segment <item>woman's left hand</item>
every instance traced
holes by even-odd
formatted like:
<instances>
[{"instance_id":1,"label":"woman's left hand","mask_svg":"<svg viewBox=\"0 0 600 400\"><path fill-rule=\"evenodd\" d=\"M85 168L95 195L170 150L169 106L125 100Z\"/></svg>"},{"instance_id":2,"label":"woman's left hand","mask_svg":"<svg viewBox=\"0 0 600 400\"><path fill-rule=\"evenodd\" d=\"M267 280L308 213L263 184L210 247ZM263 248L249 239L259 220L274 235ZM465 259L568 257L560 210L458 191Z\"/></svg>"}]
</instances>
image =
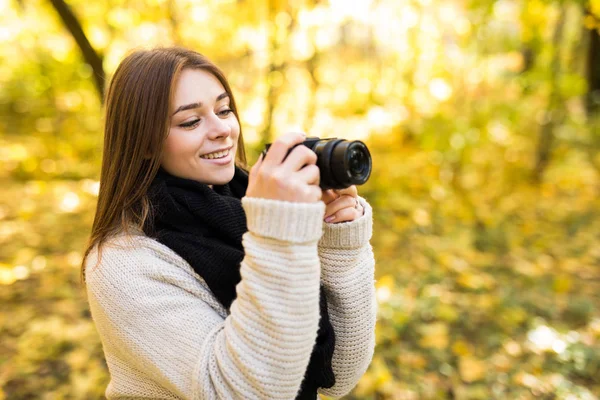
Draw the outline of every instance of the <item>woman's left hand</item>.
<instances>
[{"instance_id":1,"label":"woman's left hand","mask_svg":"<svg viewBox=\"0 0 600 400\"><path fill-rule=\"evenodd\" d=\"M326 206L324 222L333 223L347 222L356 220L364 214L364 210L358 199L357 189L355 185L353 185L345 189L328 189L322 191L322 200Z\"/></svg>"}]
</instances>

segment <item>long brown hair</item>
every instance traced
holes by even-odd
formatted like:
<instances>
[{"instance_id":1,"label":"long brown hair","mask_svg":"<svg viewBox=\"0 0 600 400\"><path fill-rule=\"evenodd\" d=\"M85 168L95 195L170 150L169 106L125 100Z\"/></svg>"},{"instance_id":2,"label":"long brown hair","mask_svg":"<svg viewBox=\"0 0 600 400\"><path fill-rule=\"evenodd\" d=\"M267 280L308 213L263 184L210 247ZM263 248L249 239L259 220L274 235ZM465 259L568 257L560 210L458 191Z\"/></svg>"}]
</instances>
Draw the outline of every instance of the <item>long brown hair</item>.
<instances>
[{"instance_id":1,"label":"long brown hair","mask_svg":"<svg viewBox=\"0 0 600 400\"><path fill-rule=\"evenodd\" d=\"M141 231L151 212L147 192L160 166L163 144L168 133L170 122L170 105L174 95L176 80L183 69L202 69L212 74L220 81L230 98L230 107L239 122L239 117L233 95L227 80L221 70L203 55L187 49L176 47L134 51L123 59L113 75L106 98L104 145L97 207L89 241L81 264L81 279L84 283L86 258L97 244L99 256L102 246L108 238L119 232L130 233L131 228ZM235 164L247 171L247 164L242 134L240 129Z\"/></svg>"}]
</instances>

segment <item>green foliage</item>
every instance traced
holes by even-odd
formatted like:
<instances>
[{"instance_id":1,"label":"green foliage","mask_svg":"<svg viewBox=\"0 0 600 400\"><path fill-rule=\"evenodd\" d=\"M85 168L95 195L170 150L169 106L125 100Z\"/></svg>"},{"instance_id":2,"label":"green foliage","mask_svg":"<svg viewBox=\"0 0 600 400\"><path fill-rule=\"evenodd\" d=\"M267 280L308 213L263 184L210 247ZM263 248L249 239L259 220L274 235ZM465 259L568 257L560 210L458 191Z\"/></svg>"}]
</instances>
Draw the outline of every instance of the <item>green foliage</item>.
<instances>
[{"instance_id":1,"label":"green foliage","mask_svg":"<svg viewBox=\"0 0 600 400\"><path fill-rule=\"evenodd\" d=\"M69 1L95 50L102 55L108 78L129 48L178 43L203 52L223 67L235 91L251 162L256 159L263 142L297 125L318 136L365 140L375 161L371 180L358 190L375 209L374 245L379 311L374 362L348 399L597 399L600 392L600 210L600 116L587 112L583 98L589 89L585 71L587 34L600 28L599 1L460 1L377 2L185 1L85 2ZM0 399L59 398L101 398L110 378L79 280L79 265L93 219L102 147L102 110L91 69L48 1L0 2L0 185Z\"/></svg>"}]
</instances>

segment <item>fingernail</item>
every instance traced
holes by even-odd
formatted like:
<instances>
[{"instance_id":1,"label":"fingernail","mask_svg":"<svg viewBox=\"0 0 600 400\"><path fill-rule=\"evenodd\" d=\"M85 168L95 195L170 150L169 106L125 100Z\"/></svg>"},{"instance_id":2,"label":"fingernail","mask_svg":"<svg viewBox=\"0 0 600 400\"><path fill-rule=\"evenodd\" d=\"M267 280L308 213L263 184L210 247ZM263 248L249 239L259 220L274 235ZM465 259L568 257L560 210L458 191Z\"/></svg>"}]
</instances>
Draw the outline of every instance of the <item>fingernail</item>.
<instances>
[{"instance_id":1,"label":"fingernail","mask_svg":"<svg viewBox=\"0 0 600 400\"><path fill-rule=\"evenodd\" d=\"M326 222L328 223L334 220L335 218L335 216L330 216L326 218L325 221Z\"/></svg>"}]
</instances>

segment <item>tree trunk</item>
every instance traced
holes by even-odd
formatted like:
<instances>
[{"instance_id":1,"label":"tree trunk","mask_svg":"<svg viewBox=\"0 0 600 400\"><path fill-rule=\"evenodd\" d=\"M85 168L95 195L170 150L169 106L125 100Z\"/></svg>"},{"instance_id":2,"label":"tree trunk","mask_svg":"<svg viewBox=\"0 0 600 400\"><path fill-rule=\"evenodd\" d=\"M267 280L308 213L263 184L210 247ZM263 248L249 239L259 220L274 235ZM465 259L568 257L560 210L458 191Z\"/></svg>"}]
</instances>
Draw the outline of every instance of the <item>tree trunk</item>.
<instances>
[{"instance_id":1,"label":"tree trunk","mask_svg":"<svg viewBox=\"0 0 600 400\"><path fill-rule=\"evenodd\" d=\"M565 20L566 9L561 9L554 32L552 45L553 49L553 54L550 69L550 78L551 90L546 111L546 117L542 124L536 153L536 163L533 172L533 182L538 184L542 181L543 175L551 159L551 153L554 142L554 128L561 123L564 117L562 107L562 102L558 86L558 79L560 71L560 48Z\"/></svg>"},{"instance_id":2,"label":"tree trunk","mask_svg":"<svg viewBox=\"0 0 600 400\"><path fill-rule=\"evenodd\" d=\"M588 92L586 98L586 108L588 116L592 116L600 111L600 32L596 29L591 29L589 32L590 36L587 60L587 74Z\"/></svg>"},{"instance_id":3,"label":"tree trunk","mask_svg":"<svg viewBox=\"0 0 600 400\"><path fill-rule=\"evenodd\" d=\"M50 0L52 5L59 15L62 21L73 37L81 51L86 63L90 65L93 71L95 86L101 102L104 102L105 73L104 74L102 56L98 54L92 46L84 32L79 21L69 6L62 0Z\"/></svg>"}]
</instances>

